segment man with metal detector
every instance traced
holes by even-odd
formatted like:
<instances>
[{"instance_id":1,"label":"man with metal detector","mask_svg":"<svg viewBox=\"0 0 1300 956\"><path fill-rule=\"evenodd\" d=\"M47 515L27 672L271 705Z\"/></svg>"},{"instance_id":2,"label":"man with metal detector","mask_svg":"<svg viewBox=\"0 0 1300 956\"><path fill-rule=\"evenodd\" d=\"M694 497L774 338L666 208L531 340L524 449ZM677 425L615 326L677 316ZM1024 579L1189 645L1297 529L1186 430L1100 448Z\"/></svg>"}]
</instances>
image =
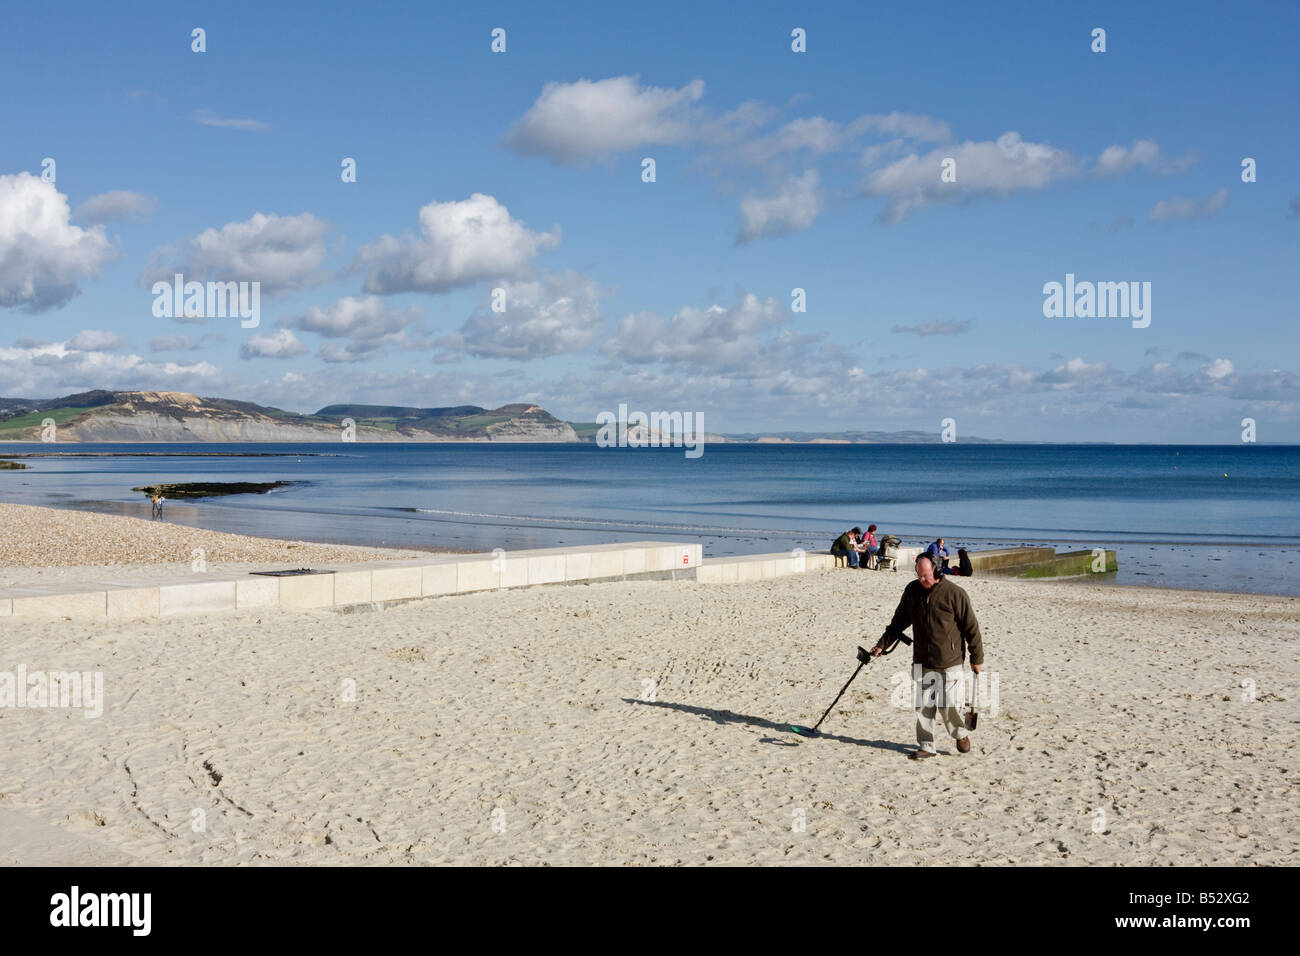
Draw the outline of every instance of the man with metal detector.
<instances>
[{"instance_id":1,"label":"man with metal detector","mask_svg":"<svg viewBox=\"0 0 1300 956\"><path fill-rule=\"evenodd\" d=\"M933 559L924 552L916 558L916 580L906 586L892 620L871 652L873 657L885 652L902 638L904 629L912 627L914 671L924 691L918 695L916 732L919 749L909 754L910 759L924 759L936 756L934 729L936 710L941 711L947 731L954 737L959 753L969 752L971 746L965 720L961 712L964 694L963 662L968 649L973 672L978 675L983 665L983 649L979 625L966 592L944 575L936 576Z\"/></svg>"}]
</instances>

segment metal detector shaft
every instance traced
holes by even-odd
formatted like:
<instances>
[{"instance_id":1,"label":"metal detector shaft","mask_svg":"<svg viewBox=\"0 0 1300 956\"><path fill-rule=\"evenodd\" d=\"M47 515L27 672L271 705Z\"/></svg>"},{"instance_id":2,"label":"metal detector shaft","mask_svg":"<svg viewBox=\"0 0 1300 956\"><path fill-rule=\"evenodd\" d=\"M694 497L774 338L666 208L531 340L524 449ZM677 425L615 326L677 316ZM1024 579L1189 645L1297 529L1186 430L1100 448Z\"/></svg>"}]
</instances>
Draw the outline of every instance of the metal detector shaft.
<instances>
[{"instance_id":1,"label":"metal detector shaft","mask_svg":"<svg viewBox=\"0 0 1300 956\"><path fill-rule=\"evenodd\" d=\"M806 731L801 727L791 725L791 731L802 736L815 736L820 726L836 705L863 667L870 662L877 653L882 655L890 653L900 641L908 644L912 643L910 638L900 634L885 643L885 638L890 636L888 630L877 646L879 650L868 651L859 645L857 652L858 667L813 727Z\"/></svg>"},{"instance_id":2,"label":"metal detector shaft","mask_svg":"<svg viewBox=\"0 0 1300 956\"><path fill-rule=\"evenodd\" d=\"M864 666L867 661L861 661L852 675L812 729L814 734L825 719Z\"/></svg>"}]
</instances>

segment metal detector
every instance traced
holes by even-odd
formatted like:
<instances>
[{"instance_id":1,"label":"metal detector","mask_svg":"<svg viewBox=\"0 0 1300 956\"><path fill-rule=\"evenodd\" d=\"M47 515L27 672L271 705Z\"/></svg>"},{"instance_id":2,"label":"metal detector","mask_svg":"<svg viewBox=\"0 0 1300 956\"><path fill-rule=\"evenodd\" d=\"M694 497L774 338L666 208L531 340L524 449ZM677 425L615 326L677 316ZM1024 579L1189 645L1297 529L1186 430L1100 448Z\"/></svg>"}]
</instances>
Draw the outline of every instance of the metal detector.
<instances>
[{"instance_id":1,"label":"metal detector","mask_svg":"<svg viewBox=\"0 0 1300 956\"><path fill-rule=\"evenodd\" d=\"M817 722L811 729L796 725L790 725L790 731L800 736L807 737L814 737L818 735L818 729L864 666L872 661L872 654L859 645L857 652L858 667ZM882 649L881 656L891 653L900 641L908 645L912 643L911 639L900 633L894 640L889 643Z\"/></svg>"}]
</instances>

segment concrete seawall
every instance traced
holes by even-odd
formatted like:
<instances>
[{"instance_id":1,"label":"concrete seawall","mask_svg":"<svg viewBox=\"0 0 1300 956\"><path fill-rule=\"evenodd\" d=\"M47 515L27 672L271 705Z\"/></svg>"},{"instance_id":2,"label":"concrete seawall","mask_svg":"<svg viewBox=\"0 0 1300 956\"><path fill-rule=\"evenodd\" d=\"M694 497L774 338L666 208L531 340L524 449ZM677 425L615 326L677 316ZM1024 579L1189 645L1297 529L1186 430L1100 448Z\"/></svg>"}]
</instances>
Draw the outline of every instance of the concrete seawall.
<instances>
[{"instance_id":1,"label":"concrete seawall","mask_svg":"<svg viewBox=\"0 0 1300 956\"><path fill-rule=\"evenodd\" d=\"M288 576L243 573L170 575L142 584L114 582L111 566L97 572L94 581L0 590L0 617L144 618L256 608L359 608L432 597L535 586L643 579L690 579L706 584L741 583L835 568L835 560L829 552L794 552L702 559L702 545L688 543L634 542L575 548L540 549L477 555L446 555L409 560L323 565L320 573ZM1058 555L1050 548L1016 548L970 554L976 573L1007 573L1033 577L1088 573L1093 551ZM912 562L923 548L901 548L897 567L910 575ZM1107 570L1115 569L1113 551L1107 553Z\"/></svg>"},{"instance_id":2,"label":"concrete seawall","mask_svg":"<svg viewBox=\"0 0 1300 956\"><path fill-rule=\"evenodd\" d=\"M412 560L323 565L318 569L332 573L279 577L256 574L194 574L159 578L145 586L112 584L112 568L104 568L95 582L0 590L0 616L29 616L87 618L155 617L263 607L316 608L377 604L430 597L551 584L573 584L644 578L692 577L701 563L702 545L688 543L633 542L581 548L540 549L477 555L446 555Z\"/></svg>"}]
</instances>

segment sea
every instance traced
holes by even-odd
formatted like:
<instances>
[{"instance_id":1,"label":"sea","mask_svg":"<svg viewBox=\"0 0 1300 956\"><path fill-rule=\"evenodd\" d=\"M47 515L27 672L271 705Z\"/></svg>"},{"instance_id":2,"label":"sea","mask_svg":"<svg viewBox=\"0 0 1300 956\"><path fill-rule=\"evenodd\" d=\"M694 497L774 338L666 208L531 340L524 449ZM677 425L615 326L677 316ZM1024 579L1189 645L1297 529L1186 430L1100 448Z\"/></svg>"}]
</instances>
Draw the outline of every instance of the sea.
<instances>
[{"instance_id":1,"label":"sea","mask_svg":"<svg viewBox=\"0 0 1300 956\"><path fill-rule=\"evenodd\" d=\"M1116 584L1300 596L1300 446L1245 444L1239 446L978 444L711 444L695 459L679 448L604 448L592 444L340 443L141 444L0 443L0 455L20 455L28 470L0 470L0 500L150 518L150 502L132 487L165 482L293 482L271 492L165 503L162 521L229 532L335 543L481 552L637 540L703 542L705 557L827 548L839 532L872 523L914 545L944 536L950 551L1047 544L1061 551L1106 548L1118 552L1119 572L1095 577Z\"/></svg>"}]
</instances>

